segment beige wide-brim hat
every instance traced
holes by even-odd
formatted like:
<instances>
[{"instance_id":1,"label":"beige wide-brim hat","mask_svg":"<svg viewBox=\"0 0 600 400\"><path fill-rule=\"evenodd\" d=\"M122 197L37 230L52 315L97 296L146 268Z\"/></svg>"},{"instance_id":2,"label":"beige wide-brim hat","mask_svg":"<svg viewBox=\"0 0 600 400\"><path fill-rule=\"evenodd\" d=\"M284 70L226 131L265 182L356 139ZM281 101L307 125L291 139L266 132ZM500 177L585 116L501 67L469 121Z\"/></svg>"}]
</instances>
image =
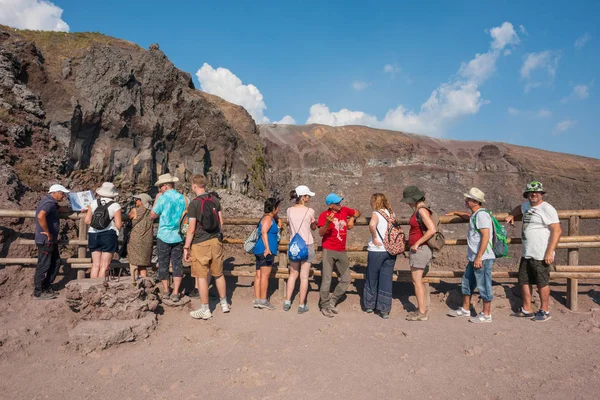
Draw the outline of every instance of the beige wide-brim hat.
<instances>
[{"instance_id":1,"label":"beige wide-brim hat","mask_svg":"<svg viewBox=\"0 0 600 400\"><path fill-rule=\"evenodd\" d=\"M166 183L174 183L179 181L179 178L173 176L169 173L161 175L160 175L156 183L155 184L156 187L160 187L162 185Z\"/></svg>"},{"instance_id":2,"label":"beige wide-brim hat","mask_svg":"<svg viewBox=\"0 0 600 400\"><path fill-rule=\"evenodd\" d=\"M104 182L101 187L96 190L96 193L101 197L113 198L117 196L118 194L113 183L108 182Z\"/></svg>"},{"instance_id":3,"label":"beige wide-brim hat","mask_svg":"<svg viewBox=\"0 0 600 400\"><path fill-rule=\"evenodd\" d=\"M469 190L469 192L464 194L464 197L472 199L481 203L485 203L485 196L484 192L483 192L477 188L474 187Z\"/></svg>"},{"instance_id":4,"label":"beige wide-brim hat","mask_svg":"<svg viewBox=\"0 0 600 400\"><path fill-rule=\"evenodd\" d=\"M134 195L133 198L138 199L140 199L144 208L149 209L151 209L152 198L150 195L143 193L142 194Z\"/></svg>"}]
</instances>

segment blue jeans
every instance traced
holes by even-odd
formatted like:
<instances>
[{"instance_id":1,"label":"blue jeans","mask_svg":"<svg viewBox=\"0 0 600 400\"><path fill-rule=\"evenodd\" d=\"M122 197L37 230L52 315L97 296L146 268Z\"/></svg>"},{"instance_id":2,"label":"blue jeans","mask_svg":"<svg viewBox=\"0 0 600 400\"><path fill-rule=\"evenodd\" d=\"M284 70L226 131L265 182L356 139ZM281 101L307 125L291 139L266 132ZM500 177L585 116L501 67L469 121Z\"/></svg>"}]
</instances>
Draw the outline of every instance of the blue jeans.
<instances>
[{"instance_id":1,"label":"blue jeans","mask_svg":"<svg viewBox=\"0 0 600 400\"><path fill-rule=\"evenodd\" d=\"M396 257L391 255L387 252L380 252L368 251L367 269L363 295L363 304L366 309L376 309L382 312L390 312L392 303L392 289L393 273Z\"/></svg>"},{"instance_id":2,"label":"blue jeans","mask_svg":"<svg viewBox=\"0 0 600 400\"><path fill-rule=\"evenodd\" d=\"M463 295L472 295L476 286L483 301L490 302L493 300L492 282L492 270L494 259L482 260L482 268L475 270L473 261L468 263L464 274L462 278L461 287Z\"/></svg>"}]
</instances>

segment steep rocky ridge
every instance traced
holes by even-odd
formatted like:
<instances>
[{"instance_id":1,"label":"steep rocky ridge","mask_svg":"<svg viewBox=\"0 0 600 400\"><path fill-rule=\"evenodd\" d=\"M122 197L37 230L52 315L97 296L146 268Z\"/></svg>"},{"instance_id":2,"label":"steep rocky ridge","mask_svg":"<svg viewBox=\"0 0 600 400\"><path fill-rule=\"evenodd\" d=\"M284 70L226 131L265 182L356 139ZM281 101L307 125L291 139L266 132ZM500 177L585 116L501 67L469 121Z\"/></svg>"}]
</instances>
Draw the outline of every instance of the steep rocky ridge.
<instances>
[{"instance_id":1,"label":"steep rocky ridge","mask_svg":"<svg viewBox=\"0 0 600 400\"><path fill-rule=\"evenodd\" d=\"M410 209L400 202L404 186L417 185L427 192L427 199L439 213L464 209L463 194L473 185L485 191L488 210L507 212L523 201L522 194L525 183L534 179L542 181L547 189L546 199L558 209L581 209L600 208L600 202L597 195L600 191L600 160L500 143L450 140L356 126L332 127L321 125L260 125L261 138L266 140L270 163L270 180L273 189L283 195L298 184L307 184L317 195L311 205L318 211L325 209L324 198L329 192L335 191L345 196L347 204L370 214L369 199L373 192L384 192L399 215L410 216ZM463 263L464 248L445 248L441 259L454 260L452 267ZM600 225L597 221L583 220L581 226L583 234L598 234ZM593 263L598 253L592 249L581 249L581 263ZM365 243L369 234L364 230L358 230L350 236L350 242ZM452 225L445 228L451 237L464 236L465 226ZM514 264L515 257L503 262ZM561 260L565 261L566 252L561 252ZM518 236L518 229L511 234ZM514 248L515 256L519 249Z\"/></svg>"}]
</instances>

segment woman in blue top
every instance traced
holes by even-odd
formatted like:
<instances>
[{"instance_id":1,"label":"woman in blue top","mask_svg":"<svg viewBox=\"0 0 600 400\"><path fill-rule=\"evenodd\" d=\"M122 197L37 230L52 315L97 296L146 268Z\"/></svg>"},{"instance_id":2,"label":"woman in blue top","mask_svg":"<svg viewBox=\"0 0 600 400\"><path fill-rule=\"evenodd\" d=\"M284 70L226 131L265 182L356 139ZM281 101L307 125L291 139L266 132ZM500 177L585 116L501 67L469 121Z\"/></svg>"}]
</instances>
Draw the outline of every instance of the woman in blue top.
<instances>
[{"instance_id":1,"label":"woman in blue top","mask_svg":"<svg viewBox=\"0 0 600 400\"><path fill-rule=\"evenodd\" d=\"M255 298L254 307L264 309L274 310L276 308L267 299L268 282L272 268L274 256L278 254L279 234L279 230L277 214L278 214L280 201L274 198L269 198L265 201L264 208L264 215L261 219L257 228L260 233L259 238L255 246L254 251L256 259L256 273L254 283Z\"/></svg>"}]
</instances>

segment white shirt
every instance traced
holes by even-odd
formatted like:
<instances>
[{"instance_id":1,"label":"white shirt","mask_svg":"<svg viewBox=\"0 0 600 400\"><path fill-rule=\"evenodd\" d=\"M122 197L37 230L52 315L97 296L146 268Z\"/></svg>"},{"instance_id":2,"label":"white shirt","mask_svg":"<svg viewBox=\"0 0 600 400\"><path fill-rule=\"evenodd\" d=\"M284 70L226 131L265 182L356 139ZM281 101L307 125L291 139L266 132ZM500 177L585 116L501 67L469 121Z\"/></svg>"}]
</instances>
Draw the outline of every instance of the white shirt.
<instances>
[{"instance_id":1,"label":"white shirt","mask_svg":"<svg viewBox=\"0 0 600 400\"><path fill-rule=\"evenodd\" d=\"M388 226L387 220L379 213L385 213L385 215L390 216L389 211L385 210L380 210L372 212L372 219L375 215L378 219L378 221L376 229L377 230L376 235L377 241L381 242L382 244L381 246L376 246L373 242L372 237L368 244L368 251L377 252L386 252L384 245L383 247L383 238L385 238Z\"/></svg>"},{"instance_id":2,"label":"white shirt","mask_svg":"<svg viewBox=\"0 0 600 400\"><path fill-rule=\"evenodd\" d=\"M117 211L121 209L121 205L116 201L108 207L108 210L111 221L108 227L104 229L98 230L90 226L88 230L89 233L96 233L103 232L107 231L111 229L115 231L118 236L119 232L114 223L114 215ZM98 205L98 199L103 205L115 200L110 198L101 197L91 202L91 206L92 214L97 209Z\"/></svg>"},{"instance_id":3,"label":"white shirt","mask_svg":"<svg viewBox=\"0 0 600 400\"><path fill-rule=\"evenodd\" d=\"M471 215L469 222L469 229L467 235L468 252L467 257L468 261L473 262L477 255L481 241L481 229L488 228L490 231L489 241L481 260L495 259L496 258L493 252L492 243L494 232L493 223L491 217L485 209L481 208Z\"/></svg>"},{"instance_id":4,"label":"white shirt","mask_svg":"<svg viewBox=\"0 0 600 400\"><path fill-rule=\"evenodd\" d=\"M528 201L522 204L521 209L523 215L522 236L522 256L525 258L530 258L541 261L543 260L547 249L551 232L549 225L560 222L556 209L548 203L544 202L533 208Z\"/></svg>"}]
</instances>

